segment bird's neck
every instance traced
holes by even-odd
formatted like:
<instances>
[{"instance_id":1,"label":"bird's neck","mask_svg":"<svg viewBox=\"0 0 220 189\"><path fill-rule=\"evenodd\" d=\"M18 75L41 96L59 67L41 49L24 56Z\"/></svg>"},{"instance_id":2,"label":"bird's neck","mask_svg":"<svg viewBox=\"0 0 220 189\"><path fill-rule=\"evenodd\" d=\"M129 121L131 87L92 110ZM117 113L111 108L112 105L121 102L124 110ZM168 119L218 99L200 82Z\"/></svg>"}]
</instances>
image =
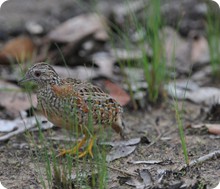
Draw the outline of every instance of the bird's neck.
<instances>
[{"instance_id":1,"label":"bird's neck","mask_svg":"<svg viewBox=\"0 0 220 189\"><path fill-rule=\"evenodd\" d=\"M59 77L54 78L56 77L52 78L49 80L42 80L39 82L38 83L38 87L39 89L44 88L50 85L62 85L63 84L63 80Z\"/></svg>"},{"instance_id":2,"label":"bird's neck","mask_svg":"<svg viewBox=\"0 0 220 189\"><path fill-rule=\"evenodd\" d=\"M48 84L51 85L62 85L63 84L63 80L59 77L55 77L57 78L53 78L48 81Z\"/></svg>"}]
</instances>

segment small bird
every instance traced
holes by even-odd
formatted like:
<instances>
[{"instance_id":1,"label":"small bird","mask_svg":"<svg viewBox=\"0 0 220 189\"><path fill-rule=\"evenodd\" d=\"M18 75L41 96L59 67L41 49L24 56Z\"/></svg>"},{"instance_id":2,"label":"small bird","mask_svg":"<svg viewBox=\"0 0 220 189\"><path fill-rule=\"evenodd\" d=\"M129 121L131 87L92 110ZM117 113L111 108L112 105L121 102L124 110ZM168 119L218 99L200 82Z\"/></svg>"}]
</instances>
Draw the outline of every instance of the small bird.
<instances>
[{"instance_id":1,"label":"small bird","mask_svg":"<svg viewBox=\"0 0 220 189\"><path fill-rule=\"evenodd\" d=\"M87 141L90 140L85 150L79 154L79 158L86 156L88 153L92 158L93 156L92 148L96 139L96 135L100 133L100 131L110 126L123 137L124 125L122 119L123 110L119 103L108 94L104 92L98 87L90 83L71 78L63 79L57 74L53 67L46 63L35 63L27 72L21 82L34 81L37 85L37 97L38 103L37 108L55 125L70 130L70 131L84 134L84 137L77 144L74 148L68 150L64 150L57 156L61 156L67 154L76 154L80 148L86 145Z\"/></svg>"}]
</instances>

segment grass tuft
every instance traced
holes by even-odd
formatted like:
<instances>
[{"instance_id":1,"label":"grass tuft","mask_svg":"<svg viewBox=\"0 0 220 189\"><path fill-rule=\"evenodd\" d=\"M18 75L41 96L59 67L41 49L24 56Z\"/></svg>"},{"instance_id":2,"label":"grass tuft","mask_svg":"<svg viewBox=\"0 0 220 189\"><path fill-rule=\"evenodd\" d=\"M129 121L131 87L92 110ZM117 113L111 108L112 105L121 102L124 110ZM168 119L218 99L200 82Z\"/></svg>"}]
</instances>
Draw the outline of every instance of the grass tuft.
<instances>
[{"instance_id":1,"label":"grass tuft","mask_svg":"<svg viewBox=\"0 0 220 189\"><path fill-rule=\"evenodd\" d=\"M220 49L220 39L219 41L220 35L220 23L213 11L209 9L207 15L207 23L206 28L207 36L209 47L210 60L212 68L212 74L214 78L218 78L219 80L220 70L220 55L219 57Z\"/></svg>"}]
</instances>

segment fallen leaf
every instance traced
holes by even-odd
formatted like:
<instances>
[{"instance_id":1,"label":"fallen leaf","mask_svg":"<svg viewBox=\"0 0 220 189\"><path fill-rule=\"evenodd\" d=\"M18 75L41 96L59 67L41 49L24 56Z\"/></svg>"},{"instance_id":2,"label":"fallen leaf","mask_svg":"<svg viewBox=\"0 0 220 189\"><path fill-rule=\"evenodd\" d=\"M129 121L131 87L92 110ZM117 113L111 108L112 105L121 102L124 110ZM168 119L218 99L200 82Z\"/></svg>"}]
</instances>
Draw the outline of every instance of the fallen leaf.
<instances>
[{"instance_id":1,"label":"fallen leaf","mask_svg":"<svg viewBox=\"0 0 220 189\"><path fill-rule=\"evenodd\" d=\"M220 102L220 89L213 87L202 87L197 90L187 93L186 94L186 98L194 102L195 103L202 103L206 105L209 105L213 103L213 102L217 103Z\"/></svg>"},{"instance_id":2,"label":"fallen leaf","mask_svg":"<svg viewBox=\"0 0 220 189\"><path fill-rule=\"evenodd\" d=\"M16 85L0 80L0 105L6 109L14 118L17 118L20 114L20 112L28 109L33 105L35 108L37 105L37 99L35 94L31 95L31 100L29 97L27 93L22 92L21 88Z\"/></svg>"},{"instance_id":3,"label":"fallen leaf","mask_svg":"<svg viewBox=\"0 0 220 189\"><path fill-rule=\"evenodd\" d=\"M144 187L147 187L152 185L153 183L152 177L150 173L147 169L141 169L140 171L139 169L139 174L143 181L144 185Z\"/></svg>"},{"instance_id":4,"label":"fallen leaf","mask_svg":"<svg viewBox=\"0 0 220 189\"><path fill-rule=\"evenodd\" d=\"M209 133L217 135L220 135L220 124L206 124L206 126L208 129Z\"/></svg>"},{"instance_id":5,"label":"fallen leaf","mask_svg":"<svg viewBox=\"0 0 220 189\"><path fill-rule=\"evenodd\" d=\"M19 121L15 120L0 120L0 132L10 132L16 129L17 127L17 122Z\"/></svg>"},{"instance_id":6,"label":"fallen leaf","mask_svg":"<svg viewBox=\"0 0 220 189\"><path fill-rule=\"evenodd\" d=\"M24 62L28 60L31 60L34 52L35 50L35 46L32 40L28 37L27 37L21 36L23 37L18 37L11 40L7 42L0 52L0 64L9 64L12 62L10 61Z\"/></svg>"},{"instance_id":7,"label":"fallen leaf","mask_svg":"<svg viewBox=\"0 0 220 189\"><path fill-rule=\"evenodd\" d=\"M124 183L130 186L132 186L136 188L137 189L144 189L149 187L153 185L153 182L152 177L150 173L147 169L140 169L142 170L138 170L139 177L135 178L131 178L127 181Z\"/></svg>"},{"instance_id":8,"label":"fallen leaf","mask_svg":"<svg viewBox=\"0 0 220 189\"><path fill-rule=\"evenodd\" d=\"M105 83L105 87L106 89L109 93L120 105L124 106L129 103L130 99L130 97L122 88L108 80L106 80Z\"/></svg>"},{"instance_id":9,"label":"fallen leaf","mask_svg":"<svg viewBox=\"0 0 220 189\"><path fill-rule=\"evenodd\" d=\"M170 27L164 27L161 32L161 35L164 40L164 48L166 52L165 51L167 65L170 67L174 67L175 65L176 70L182 73L188 73L191 69L192 66L190 60L190 42L181 37L177 31Z\"/></svg>"},{"instance_id":10,"label":"fallen leaf","mask_svg":"<svg viewBox=\"0 0 220 189\"><path fill-rule=\"evenodd\" d=\"M130 139L126 141L122 141L110 142L105 142L99 143L102 145L109 145L113 147L120 146L130 146L139 144L141 142L141 138L132 138L134 139Z\"/></svg>"},{"instance_id":11,"label":"fallen leaf","mask_svg":"<svg viewBox=\"0 0 220 189\"><path fill-rule=\"evenodd\" d=\"M115 160L121 158L125 157L131 154L132 153L133 153L137 146L116 146L114 147L113 147L109 153L108 155L107 153L106 160L108 162L110 162Z\"/></svg>"},{"instance_id":12,"label":"fallen leaf","mask_svg":"<svg viewBox=\"0 0 220 189\"><path fill-rule=\"evenodd\" d=\"M208 82L211 78L210 75L211 75L213 70L212 70L211 66L205 66L205 67L198 71L192 74L191 79L199 85L201 86L207 83L207 80Z\"/></svg>"},{"instance_id":13,"label":"fallen leaf","mask_svg":"<svg viewBox=\"0 0 220 189\"><path fill-rule=\"evenodd\" d=\"M207 128L209 133L217 135L220 135L220 124L214 124L206 123L202 123L200 124L190 125L191 128L197 129L204 128L204 127Z\"/></svg>"},{"instance_id":14,"label":"fallen leaf","mask_svg":"<svg viewBox=\"0 0 220 189\"><path fill-rule=\"evenodd\" d=\"M12 137L25 132L25 131L35 128L33 127L37 127L37 124L40 123L40 128L44 129L48 129L53 127L53 124L51 122L47 121L45 123L46 118L43 116L35 116L31 117L23 119L18 119L14 121L13 126L15 126L13 131L6 134L2 136L0 136L0 141L5 141L11 138ZM0 128L3 128L2 131L4 126L5 125L0 125Z\"/></svg>"},{"instance_id":15,"label":"fallen leaf","mask_svg":"<svg viewBox=\"0 0 220 189\"><path fill-rule=\"evenodd\" d=\"M193 40L192 45L191 60L192 64L196 64L195 63L200 65L203 64L208 64L206 63L210 62L209 47L207 40L204 36L197 36L199 37L195 37L197 38Z\"/></svg>"},{"instance_id":16,"label":"fallen leaf","mask_svg":"<svg viewBox=\"0 0 220 189\"><path fill-rule=\"evenodd\" d=\"M89 14L83 14L72 18L63 23L49 33L48 38L53 41L60 42L72 43L76 43L83 40L87 37L95 34L100 31L105 32L108 37L108 35L106 31L106 27L105 20L102 16L95 14L91 13Z\"/></svg>"},{"instance_id":17,"label":"fallen leaf","mask_svg":"<svg viewBox=\"0 0 220 189\"><path fill-rule=\"evenodd\" d=\"M125 183L126 184L130 186L135 187L137 189L144 189L145 187L144 183L143 182L143 181L133 178L132 178Z\"/></svg>"},{"instance_id":18,"label":"fallen leaf","mask_svg":"<svg viewBox=\"0 0 220 189\"><path fill-rule=\"evenodd\" d=\"M171 82L164 87L167 91L170 96L178 99L186 99L188 94L189 93L198 89L199 89L199 87L195 82L188 80L178 80L174 82Z\"/></svg>"},{"instance_id":19,"label":"fallen leaf","mask_svg":"<svg viewBox=\"0 0 220 189\"><path fill-rule=\"evenodd\" d=\"M194 82L188 81L187 83L187 80L183 86L180 86L178 82L172 82L165 86L165 88L170 96L173 98L173 97L177 99L186 99L190 100L195 103L200 104L210 105L211 104L214 102L216 103L220 103L220 89L213 87L198 87Z\"/></svg>"}]
</instances>

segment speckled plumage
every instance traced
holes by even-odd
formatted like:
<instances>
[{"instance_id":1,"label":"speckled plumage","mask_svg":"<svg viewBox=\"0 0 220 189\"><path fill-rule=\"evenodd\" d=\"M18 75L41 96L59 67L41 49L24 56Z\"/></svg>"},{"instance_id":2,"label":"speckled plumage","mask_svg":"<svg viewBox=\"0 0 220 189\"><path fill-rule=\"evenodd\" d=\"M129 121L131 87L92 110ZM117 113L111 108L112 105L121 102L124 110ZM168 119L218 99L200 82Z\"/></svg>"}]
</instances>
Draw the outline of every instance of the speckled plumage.
<instances>
[{"instance_id":1,"label":"speckled plumage","mask_svg":"<svg viewBox=\"0 0 220 189\"><path fill-rule=\"evenodd\" d=\"M110 95L103 92L100 88L89 83L74 79L70 78L65 79L61 79L59 76L51 66L45 63L37 63L28 70L25 76L24 81L31 80L37 83L38 87L37 94L38 103L38 107L48 119L50 121L56 125L68 129L72 129L79 132L80 131L85 134L92 133L96 134L100 128L104 128L110 125L114 130L122 135L123 133L122 111L122 107Z\"/></svg>"}]
</instances>

